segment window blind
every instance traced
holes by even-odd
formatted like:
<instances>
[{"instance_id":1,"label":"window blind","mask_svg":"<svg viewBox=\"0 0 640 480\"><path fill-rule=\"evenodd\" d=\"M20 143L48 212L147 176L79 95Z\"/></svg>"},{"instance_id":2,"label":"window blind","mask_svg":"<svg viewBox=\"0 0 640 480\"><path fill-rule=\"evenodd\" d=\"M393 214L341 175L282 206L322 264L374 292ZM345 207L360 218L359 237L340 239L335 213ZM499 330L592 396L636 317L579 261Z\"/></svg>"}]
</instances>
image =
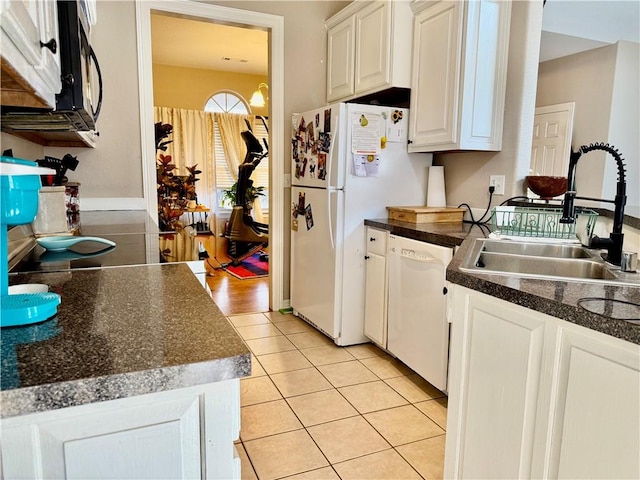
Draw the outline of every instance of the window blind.
<instances>
[{"instance_id":1,"label":"window blind","mask_svg":"<svg viewBox=\"0 0 640 480\"><path fill-rule=\"evenodd\" d=\"M216 172L216 185L217 189L229 189L235 182L234 178L229 171L221 141L218 123L214 121L214 149ZM269 156L263 158L252 174L251 177L255 187L263 186L267 191L269 186ZM268 132L261 120L256 119L253 133L265 150L263 139L268 142ZM236 177L238 172L235 172Z\"/></svg>"}]
</instances>

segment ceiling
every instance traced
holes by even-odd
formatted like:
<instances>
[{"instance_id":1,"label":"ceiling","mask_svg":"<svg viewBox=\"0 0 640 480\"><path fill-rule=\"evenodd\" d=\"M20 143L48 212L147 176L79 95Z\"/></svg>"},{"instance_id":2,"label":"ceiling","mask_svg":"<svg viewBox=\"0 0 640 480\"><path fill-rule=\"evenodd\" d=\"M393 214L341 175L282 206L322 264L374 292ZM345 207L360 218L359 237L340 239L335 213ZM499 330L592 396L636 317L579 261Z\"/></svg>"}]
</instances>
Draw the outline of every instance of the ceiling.
<instances>
[{"instance_id":1,"label":"ceiling","mask_svg":"<svg viewBox=\"0 0 640 480\"><path fill-rule=\"evenodd\" d=\"M193 68L234 72L267 76L268 72L268 31L216 24L203 21L158 14L151 14L152 47L152 63Z\"/></svg>"},{"instance_id":2,"label":"ceiling","mask_svg":"<svg viewBox=\"0 0 640 480\"><path fill-rule=\"evenodd\" d=\"M216 24L203 21L158 14L153 14L151 18L152 34L152 57L154 63L194 68L227 71L268 76L268 31ZM540 61L545 61L614 43L620 39L640 43L639 25L640 21L640 2L636 0L613 1L573 0L547 0L544 9Z\"/></svg>"},{"instance_id":3,"label":"ceiling","mask_svg":"<svg viewBox=\"0 0 640 480\"><path fill-rule=\"evenodd\" d=\"M614 43L623 40L640 43L640 2L636 0L613 1L573 0L547 0L543 12L543 18L540 57L541 62Z\"/></svg>"}]
</instances>

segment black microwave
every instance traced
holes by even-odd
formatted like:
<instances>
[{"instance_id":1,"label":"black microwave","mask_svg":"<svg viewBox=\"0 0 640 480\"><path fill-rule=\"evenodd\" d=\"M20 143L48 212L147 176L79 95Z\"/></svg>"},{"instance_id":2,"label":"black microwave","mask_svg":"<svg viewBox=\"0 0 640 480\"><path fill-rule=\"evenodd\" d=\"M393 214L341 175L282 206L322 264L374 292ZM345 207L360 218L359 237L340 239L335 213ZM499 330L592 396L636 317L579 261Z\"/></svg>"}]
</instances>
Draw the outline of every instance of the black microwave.
<instances>
[{"instance_id":1,"label":"black microwave","mask_svg":"<svg viewBox=\"0 0 640 480\"><path fill-rule=\"evenodd\" d=\"M56 96L56 106L54 110L31 109L23 107L2 107L2 130L9 133L30 132L78 132L95 130L102 103L102 77L96 55L89 41L89 25L87 18L78 1L69 1L59 0L57 4L59 37L58 47L60 56L61 78L61 90Z\"/></svg>"}]
</instances>

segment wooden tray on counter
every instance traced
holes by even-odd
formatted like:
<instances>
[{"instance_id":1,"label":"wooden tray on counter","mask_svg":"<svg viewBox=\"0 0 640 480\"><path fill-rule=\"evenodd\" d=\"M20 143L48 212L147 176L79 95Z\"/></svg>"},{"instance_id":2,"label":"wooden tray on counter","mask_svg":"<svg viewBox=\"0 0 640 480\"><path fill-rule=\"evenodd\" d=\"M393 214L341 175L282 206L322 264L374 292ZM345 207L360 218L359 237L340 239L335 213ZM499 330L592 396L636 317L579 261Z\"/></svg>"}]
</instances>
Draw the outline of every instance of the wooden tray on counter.
<instances>
[{"instance_id":1,"label":"wooden tray on counter","mask_svg":"<svg viewBox=\"0 0 640 480\"><path fill-rule=\"evenodd\" d=\"M387 206L388 214L388 219L416 223L457 223L462 222L465 209L460 208L446 207L407 206Z\"/></svg>"}]
</instances>

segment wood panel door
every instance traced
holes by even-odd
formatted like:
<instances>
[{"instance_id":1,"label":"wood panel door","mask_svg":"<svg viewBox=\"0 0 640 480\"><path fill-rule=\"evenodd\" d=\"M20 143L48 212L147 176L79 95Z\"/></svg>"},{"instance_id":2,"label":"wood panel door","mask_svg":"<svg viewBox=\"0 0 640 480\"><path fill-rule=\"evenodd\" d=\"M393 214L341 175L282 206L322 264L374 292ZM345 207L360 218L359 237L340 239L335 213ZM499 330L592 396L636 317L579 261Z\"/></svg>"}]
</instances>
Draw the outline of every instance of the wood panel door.
<instances>
[{"instance_id":1,"label":"wood panel door","mask_svg":"<svg viewBox=\"0 0 640 480\"><path fill-rule=\"evenodd\" d=\"M571 150L571 143L575 102L545 106L536 108L535 112L531 159L529 175L563 176L567 176L569 158Z\"/></svg>"}]
</instances>

